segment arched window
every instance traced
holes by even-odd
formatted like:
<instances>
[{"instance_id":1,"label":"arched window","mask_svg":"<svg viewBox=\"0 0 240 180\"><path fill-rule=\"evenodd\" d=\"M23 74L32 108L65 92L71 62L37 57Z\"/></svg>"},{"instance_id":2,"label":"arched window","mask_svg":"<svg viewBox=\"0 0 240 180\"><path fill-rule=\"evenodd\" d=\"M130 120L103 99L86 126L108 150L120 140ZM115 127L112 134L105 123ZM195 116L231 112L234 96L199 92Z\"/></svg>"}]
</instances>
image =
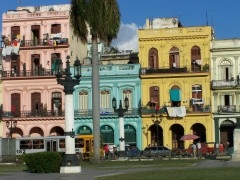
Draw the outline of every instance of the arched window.
<instances>
[{"instance_id":1,"label":"arched window","mask_svg":"<svg viewBox=\"0 0 240 180\"><path fill-rule=\"evenodd\" d=\"M150 98L149 103L149 105L150 107L155 108L156 106L160 106L159 99L159 87L157 86L151 86L149 89L150 96L149 100Z\"/></svg>"},{"instance_id":2,"label":"arched window","mask_svg":"<svg viewBox=\"0 0 240 180\"><path fill-rule=\"evenodd\" d=\"M175 85L171 88L170 93L170 99L173 107L177 107L181 106L181 90L179 86Z\"/></svg>"},{"instance_id":3,"label":"arched window","mask_svg":"<svg viewBox=\"0 0 240 180\"><path fill-rule=\"evenodd\" d=\"M191 63L192 71L201 71L201 66L202 62L201 57L201 51L199 47L197 46L193 46L191 49Z\"/></svg>"},{"instance_id":4,"label":"arched window","mask_svg":"<svg viewBox=\"0 0 240 180\"><path fill-rule=\"evenodd\" d=\"M124 91L123 89L122 98L122 102L124 102L124 99L127 97L129 101L129 109L132 109L132 102L133 104L132 99L133 93L132 95L132 90L126 89Z\"/></svg>"},{"instance_id":5,"label":"arched window","mask_svg":"<svg viewBox=\"0 0 240 180\"><path fill-rule=\"evenodd\" d=\"M126 144L133 146L137 146L137 143L136 130L132 125L126 125L124 126L124 130L125 140Z\"/></svg>"},{"instance_id":6,"label":"arched window","mask_svg":"<svg viewBox=\"0 0 240 180\"><path fill-rule=\"evenodd\" d=\"M87 126L82 126L78 128L77 133L79 135L91 135L92 134L92 130Z\"/></svg>"},{"instance_id":7,"label":"arched window","mask_svg":"<svg viewBox=\"0 0 240 180\"><path fill-rule=\"evenodd\" d=\"M169 56L169 67L172 68L176 68L180 67L180 62L179 53L179 49L177 47L173 47L170 49Z\"/></svg>"},{"instance_id":8,"label":"arched window","mask_svg":"<svg viewBox=\"0 0 240 180\"><path fill-rule=\"evenodd\" d=\"M100 128L100 133L102 138L103 144L114 144L114 132L113 128L107 125L105 125Z\"/></svg>"},{"instance_id":9,"label":"arched window","mask_svg":"<svg viewBox=\"0 0 240 180\"><path fill-rule=\"evenodd\" d=\"M156 48L152 48L149 50L148 59L148 64L149 68L153 68L158 69L158 52Z\"/></svg>"},{"instance_id":10,"label":"arched window","mask_svg":"<svg viewBox=\"0 0 240 180\"><path fill-rule=\"evenodd\" d=\"M219 74L221 75L221 80L227 80L227 81L231 79L232 77L232 76L231 72L233 71L233 67L231 61L230 61L226 59L224 59L224 60L220 62Z\"/></svg>"}]
</instances>

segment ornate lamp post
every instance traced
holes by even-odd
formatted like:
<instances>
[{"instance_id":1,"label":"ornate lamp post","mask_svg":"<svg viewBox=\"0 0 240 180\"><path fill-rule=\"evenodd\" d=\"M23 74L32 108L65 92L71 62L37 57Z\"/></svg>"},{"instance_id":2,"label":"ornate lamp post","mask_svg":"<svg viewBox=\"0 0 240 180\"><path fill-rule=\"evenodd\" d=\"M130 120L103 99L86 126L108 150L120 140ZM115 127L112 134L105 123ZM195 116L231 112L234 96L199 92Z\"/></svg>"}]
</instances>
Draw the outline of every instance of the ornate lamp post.
<instances>
[{"instance_id":1,"label":"ornate lamp post","mask_svg":"<svg viewBox=\"0 0 240 180\"><path fill-rule=\"evenodd\" d=\"M125 143L124 126L124 114L127 110L128 112L129 102L129 101L127 97L126 96L124 100L125 110L122 106L122 102L120 99L119 107L117 110L117 105L116 98L113 98L112 101L112 106L114 110L114 112L117 112L118 113L119 121L119 148L120 152L124 152L125 150Z\"/></svg>"},{"instance_id":2,"label":"ornate lamp post","mask_svg":"<svg viewBox=\"0 0 240 180\"><path fill-rule=\"evenodd\" d=\"M156 107L155 110L155 114L152 114L151 119L152 117L152 121L156 126L156 134L157 142L157 146L159 146L159 132L158 131L159 125L162 121L162 117L160 113L160 115L158 115L159 107Z\"/></svg>"},{"instance_id":3,"label":"ornate lamp post","mask_svg":"<svg viewBox=\"0 0 240 180\"><path fill-rule=\"evenodd\" d=\"M73 131L74 127L74 115L73 98L74 86L78 84L79 84L81 75L81 67L80 60L77 58L74 63L74 75L75 79L71 77L70 66L70 56L67 56L66 67L65 71L62 70L62 61L58 59L56 66L56 75L58 84L60 84L64 87L65 97L65 135L66 151L61 166L60 173L77 173L81 172L81 168L79 165L79 161L75 151L75 132Z\"/></svg>"},{"instance_id":4,"label":"ornate lamp post","mask_svg":"<svg viewBox=\"0 0 240 180\"><path fill-rule=\"evenodd\" d=\"M6 125L9 131L8 130L7 134L8 139L9 137L12 138L13 129L17 126L17 121L15 120L13 120L12 116L11 119L7 121L6 120Z\"/></svg>"}]
</instances>

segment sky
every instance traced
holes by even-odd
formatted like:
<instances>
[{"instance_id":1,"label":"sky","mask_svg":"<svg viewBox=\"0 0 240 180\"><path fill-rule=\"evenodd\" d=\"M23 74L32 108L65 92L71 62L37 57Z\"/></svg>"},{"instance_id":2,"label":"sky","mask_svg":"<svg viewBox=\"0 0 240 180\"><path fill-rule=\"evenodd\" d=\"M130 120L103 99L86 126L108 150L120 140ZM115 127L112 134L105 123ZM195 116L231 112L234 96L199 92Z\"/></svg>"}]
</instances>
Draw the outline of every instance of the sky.
<instances>
[{"instance_id":1,"label":"sky","mask_svg":"<svg viewBox=\"0 0 240 180\"><path fill-rule=\"evenodd\" d=\"M121 14L121 26L117 38L112 42L112 46L116 47L120 50L131 50L138 51L138 43L137 30L144 27L147 18L166 18L177 17L185 27L188 26L202 26L209 25L214 28L215 38L218 39L240 38L240 25L239 14L240 0L202 0L200 1L192 0L123 0L118 0ZM0 0L0 13L1 15L8 10L13 10L20 6L37 6L46 5L69 4L72 0ZM2 30L2 19L1 17L0 26L0 33Z\"/></svg>"}]
</instances>

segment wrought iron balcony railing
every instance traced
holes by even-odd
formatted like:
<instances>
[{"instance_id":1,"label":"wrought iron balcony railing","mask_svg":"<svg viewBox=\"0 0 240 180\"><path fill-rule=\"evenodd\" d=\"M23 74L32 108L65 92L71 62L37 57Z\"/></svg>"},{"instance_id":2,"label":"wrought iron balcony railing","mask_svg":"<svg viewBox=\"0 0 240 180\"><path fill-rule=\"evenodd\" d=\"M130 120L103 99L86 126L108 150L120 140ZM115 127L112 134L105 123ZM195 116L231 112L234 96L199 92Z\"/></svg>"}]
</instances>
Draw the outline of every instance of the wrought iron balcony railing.
<instances>
[{"instance_id":1,"label":"wrought iron balcony railing","mask_svg":"<svg viewBox=\"0 0 240 180\"><path fill-rule=\"evenodd\" d=\"M2 71L2 74L1 75L3 78L8 77L27 77L44 76L50 76L55 75L55 69L45 69L43 68L36 71L37 70L30 70L14 71Z\"/></svg>"},{"instance_id":2,"label":"wrought iron balcony railing","mask_svg":"<svg viewBox=\"0 0 240 180\"><path fill-rule=\"evenodd\" d=\"M55 39L46 39L30 40L21 40L20 47L24 47L39 46L53 46L64 45L68 45L68 38L57 38Z\"/></svg>"},{"instance_id":3,"label":"wrought iron balcony railing","mask_svg":"<svg viewBox=\"0 0 240 180\"><path fill-rule=\"evenodd\" d=\"M75 110L74 112L74 116L92 116L92 109L83 109L79 110ZM112 108L105 108L100 110L100 115L103 116L113 116L114 114L114 117L117 113L116 114ZM139 112L139 108L131 108L130 110L129 108L127 112L125 112L125 115L135 115L140 114Z\"/></svg>"},{"instance_id":4,"label":"wrought iron balcony railing","mask_svg":"<svg viewBox=\"0 0 240 180\"><path fill-rule=\"evenodd\" d=\"M175 68L167 66L168 67L151 68L141 68L141 74L153 74L170 73L189 73L187 72L196 73L204 73L209 72L209 68L206 68L206 66L196 65L189 65L191 66L175 67Z\"/></svg>"},{"instance_id":5,"label":"wrought iron balcony railing","mask_svg":"<svg viewBox=\"0 0 240 180\"><path fill-rule=\"evenodd\" d=\"M236 105L227 105L229 106L223 105L219 105L218 108L218 112L223 112L224 114L224 112L228 113L237 112Z\"/></svg>"},{"instance_id":6,"label":"wrought iron balcony railing","mask_svg":"<svg viewBox=\"0 0 240 180\"><path fill-rule=\"evenodd\" d=\"M17 112L5 111L2 112L2 116L3 118L12 117L17 117L22 118L22 117L26 118L37 117L50 117L57 116L61 117L65 115L64 111L52 111L42 110L40 111L21 111Z\"/></svg>"},{"instance_id":7,"label":"wrought iron balcony railing","mask_svg":"<svg viewBox=\"0 0 240 180\"><path fill-rule=\"evenodd\" d=\"M212 89L218 88L222 87L220 88L225 87L234 87L240 84L239 83L239 82L235 80L212 80L211 85Z\"/></svg>"}]
</instances>

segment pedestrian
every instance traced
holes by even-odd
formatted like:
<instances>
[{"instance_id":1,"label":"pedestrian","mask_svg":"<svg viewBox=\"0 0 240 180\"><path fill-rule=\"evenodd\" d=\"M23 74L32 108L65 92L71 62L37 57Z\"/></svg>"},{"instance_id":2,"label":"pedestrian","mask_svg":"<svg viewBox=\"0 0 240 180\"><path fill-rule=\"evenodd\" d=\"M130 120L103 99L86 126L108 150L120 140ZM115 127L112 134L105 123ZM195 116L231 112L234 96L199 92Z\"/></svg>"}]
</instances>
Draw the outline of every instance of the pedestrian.
<instances>
[{"instance_id":1,"label":"pedestrian","mask_svg":"<svg viewBox=\"0 0 240 180\"><path fill-rule=\"evenodd\" d=\"M192 143L193 156L196 157L196 152L197 148L195 142L193 145Z\"/></svg>"},{"instance_id":2,"label":"pedestrian","mask_svg":"<svg viewBox=\"0 0 240 180\"><path fill-rule=\"evenodd\" d=\"M226 145L226 149L227 153L229 150L229 146L230 144L228 140L227 139Z\"/></svg>"},{"instance_id":3,"label":"pedestrian","mask_svg":"<svg viewBox=\"0 0 240 180\"><path fill-rule=\"evenodd\" d=\"M199 140L197 144L198 158L201 158L202 156L201 143Z\"/></svg>"},{"instance_id":4,"label":"pedestrian","mask_svg":"<svg viewBox=\"0 0 240 180\"><path fill-rule=\"evenodd\" d=\"M215 152L217 156L219 153L219 143L217 141L215 144Z\"/></svg>"},{"instance_id":5,"label":"pedestrian","mask_svg":"<svg viewBox=\"0 0 240 180\"><path fill-rule=\"evenodd\" d=\"M104 147L105 159L108 159L109 157L109 144L106 144Z\"/></svg>"},{"instance_id":6,"label":"pedestrian","mask_svg":"<svg viewBox=\"0 0 240 180\"><path fill-rule=\"evenodd\" d=\"M224 147L222 142L220 142L219 147L219 152L222 154L224 151Z\"/></svg>"}]
</instances>

